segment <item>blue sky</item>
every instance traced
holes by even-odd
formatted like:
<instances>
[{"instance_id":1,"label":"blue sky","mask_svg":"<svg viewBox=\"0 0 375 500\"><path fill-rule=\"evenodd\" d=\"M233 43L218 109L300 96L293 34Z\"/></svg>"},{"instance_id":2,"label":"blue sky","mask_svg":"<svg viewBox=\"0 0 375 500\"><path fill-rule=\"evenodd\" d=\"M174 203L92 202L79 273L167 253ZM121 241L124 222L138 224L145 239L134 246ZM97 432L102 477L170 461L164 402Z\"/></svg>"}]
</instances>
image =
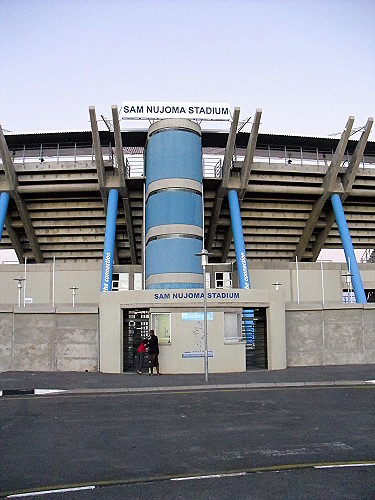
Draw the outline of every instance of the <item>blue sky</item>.
<instances>
[{"instance_id":1,"label":"blue sky","mask_svg":"<svg viewBox=\"0 0 375 500\"><path fill-rule=\"evenodd\" d=\"M164 0L0 0L0 122L4 128L12 131L89 129L88 107L95 104L98 115L111 116L111 105L130 100L221 102L240 107L242 120L253 115L257 107L263 108L261 132L323 136L342 132L349 115L355 115L355 128L365 124L368 117L375 115L375 37L374 32L375 0L229 0L170 1ZM370 139L375 140L375 130Z\"/></svg>"}]
</instances>

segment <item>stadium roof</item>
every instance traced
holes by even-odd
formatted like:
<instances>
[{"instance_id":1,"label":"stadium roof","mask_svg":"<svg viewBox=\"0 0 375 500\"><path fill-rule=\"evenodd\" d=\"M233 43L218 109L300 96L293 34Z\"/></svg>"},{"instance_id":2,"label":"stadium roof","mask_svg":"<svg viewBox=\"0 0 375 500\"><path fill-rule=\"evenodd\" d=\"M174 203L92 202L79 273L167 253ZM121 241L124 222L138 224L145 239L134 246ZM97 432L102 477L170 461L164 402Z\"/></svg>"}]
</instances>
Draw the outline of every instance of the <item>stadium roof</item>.
<instances>
[{"instance_id":1,"label":"stadium roof","mask_svg":"<svg viewBox=\"0 0 375 500\"><path fill-rule=\"evenodd\" d=\"M89 129L88 131L66 131L44 132L10 133L5 134L9 149L19 149L24 147L29 148L39 144L50 145L55 145L59 144L62 146L77 143L77 145L92 145L92 133ZM325 151L330 151L336 148L340 138L326 137L315 137L291 135L259 133L257 139L257 148L278 147L288 147L297 148L301 147L310 148L318 148ZM208 130L202 130L202 147L212 147L225 148L227 142L228 132L223 132ZM121 131L121 135L124 146L142 147L146 144L147 130L135 130ZM236 146L242 148L246 148L250 134L249 132L239 132L236 136ZM107 130L103 130L99 132L101 143L106 144L110 143L114 144L113 132ZM366 154L375 155L375 142L368 141L365 150ZM347 146L348 152L353 152L358 141L356 140L349 140Z\"/></svg>"},{"instance_id":2,"label":"stadium roof","mask_svg":"<svg viewBox=\"0 0 375 500\"><path fill-rule=\"evenodd\" d=\"M357 141L350 137L354 119L350 116L340 139L259 133L261 110L257 110L250 133L237 132L238 116L235 111L229 132L202 131L205 227L205 245L212 253L211 262L235 261L227 196L229 188L238 192L247 256L251 260L316 260L321 248L342 248L330 202L330 195L335 192L341 196L354 248L375 248L375 143L367 141L373 123L370 118ZM108 191L115 187L120 193L116 233L116 262L120 264L141 264L143 256L143 188L144 182L143 155L147 134L146 130L119 131L119 121L114 131L98 131L95 110L90 108L91 131L50 132L1 135L0 191L7 191L11 197L0 248L14 248L20 261L27 257L29 261L47 262L55 258L65 260L102 260Z\"/></svg>"}]
</instances>

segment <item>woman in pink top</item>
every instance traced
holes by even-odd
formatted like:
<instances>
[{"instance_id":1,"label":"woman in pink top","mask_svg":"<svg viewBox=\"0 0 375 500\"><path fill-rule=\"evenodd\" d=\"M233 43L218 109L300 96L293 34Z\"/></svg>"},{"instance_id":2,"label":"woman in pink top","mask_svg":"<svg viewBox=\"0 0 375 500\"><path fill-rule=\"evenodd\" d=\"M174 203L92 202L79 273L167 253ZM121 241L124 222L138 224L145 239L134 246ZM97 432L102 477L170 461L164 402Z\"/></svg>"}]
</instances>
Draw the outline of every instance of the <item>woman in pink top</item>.
<instances>
[{"instance_id":1,"label":"woman in pink top","mask_svg":"<svg viewBox=\"0 0 375 500\"><path fill-rule=\"evenodd\" d=\"M142 339L137 351L137 357L136 370L137 374L142 374L142 368L144 360L144 356L146 351L145 342L144 344L144 339Z\"/></svg>"}]
</instances>

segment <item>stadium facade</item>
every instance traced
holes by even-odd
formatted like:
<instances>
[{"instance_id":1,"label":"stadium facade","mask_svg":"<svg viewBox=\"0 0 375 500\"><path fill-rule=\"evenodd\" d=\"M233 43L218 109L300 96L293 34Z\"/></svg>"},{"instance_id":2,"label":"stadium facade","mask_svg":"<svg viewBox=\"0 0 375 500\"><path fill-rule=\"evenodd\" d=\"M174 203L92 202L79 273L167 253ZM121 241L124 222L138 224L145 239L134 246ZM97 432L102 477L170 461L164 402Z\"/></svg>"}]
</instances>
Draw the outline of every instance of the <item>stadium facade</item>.
<instances>
[{"instance_id":1,"label":"stadium facade","mask_svg":"<svg viewBox=\"0 0 375 500\"><path fill-rule=\"evenodd\" d=\"M163 373L201 373L203 366L213 372L243 371L254 368L281 369L292 366L375 362L375 264L371 263L371 249L375 248L375 144L368 141L373 121L371 117L352 140L354 118L350 116L339 139L262 134L260 128L262 111L257 109L251 121L251 133L242 132L239 107L231 114L227 133L201 129L202 113L216 119L228 119L226 105L127 104L120 109L122 118L132 113L151 120L149 129L121 131L118 107L112 106L112 120L103 119L109 129L99 131L95 107L90 107L91 132L0 134L0 249L15 249L19 262L0 266L0 370L82 370L120 373L134 370L135 348L151 327L156 330L161 346L160 357ZM322 248L344 248L347 264L316 261ZM369 248L367 261L357 264L354 248Z\"/></svg>"}]
</instances>

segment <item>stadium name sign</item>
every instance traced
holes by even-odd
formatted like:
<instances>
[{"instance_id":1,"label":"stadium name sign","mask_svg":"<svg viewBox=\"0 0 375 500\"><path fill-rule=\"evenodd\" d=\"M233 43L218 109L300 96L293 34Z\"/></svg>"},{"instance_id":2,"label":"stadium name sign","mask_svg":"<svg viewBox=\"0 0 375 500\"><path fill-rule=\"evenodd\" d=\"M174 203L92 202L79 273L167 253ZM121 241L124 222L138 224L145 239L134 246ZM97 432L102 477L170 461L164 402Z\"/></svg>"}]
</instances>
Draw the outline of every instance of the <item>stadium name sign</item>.
<instances>
[{"instance_id":1,"label":"stadium name sign","mask_svg":"<svg viewBox=\"0 0 375 500\"><path fill-rule=\"evenodd\" d=\"M228 104L218 103L172 102L141 102L123 102L120 115L122 119L153 119L176 118L183 118L203 120L218 120L231 121L231 116Z\"/></svg>"}]
</instances>

